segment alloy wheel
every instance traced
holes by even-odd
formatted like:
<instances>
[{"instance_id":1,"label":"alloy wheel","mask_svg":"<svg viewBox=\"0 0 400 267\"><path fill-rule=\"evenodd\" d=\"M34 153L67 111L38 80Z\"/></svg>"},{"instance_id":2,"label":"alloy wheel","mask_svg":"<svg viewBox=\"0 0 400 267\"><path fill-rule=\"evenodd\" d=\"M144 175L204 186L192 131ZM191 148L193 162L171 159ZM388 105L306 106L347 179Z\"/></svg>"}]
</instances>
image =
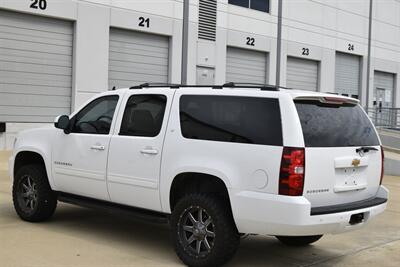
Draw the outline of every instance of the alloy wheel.
<instances>
[{"instance_id":1,"label":"alloy wheel","mask_svg":"<svg viewBox=\"0 0 400 267\"><path fill-rule=\"evenodd\" d=\"M208 255L211 251L214 245L214 241L216 236L214 231L215 227L211 216L202 208L198 206L192 206L188 208L181 214L178 227L180 240L186 250L191 254L197 257L204 257Z\"/></svg>"},{"instance_id":2,"label":"alloy wheel","mask_svg":"<svg viewBox=\"0 0 400 267\"><path fill-rule=\"evenodd\" d=\"M37 185L29 175L26 175L21 178L18 189L18 201L20 206L25 212L29 213L33 212L36 208L38 203L38 196Z\"/></svg>"}]
</instances>

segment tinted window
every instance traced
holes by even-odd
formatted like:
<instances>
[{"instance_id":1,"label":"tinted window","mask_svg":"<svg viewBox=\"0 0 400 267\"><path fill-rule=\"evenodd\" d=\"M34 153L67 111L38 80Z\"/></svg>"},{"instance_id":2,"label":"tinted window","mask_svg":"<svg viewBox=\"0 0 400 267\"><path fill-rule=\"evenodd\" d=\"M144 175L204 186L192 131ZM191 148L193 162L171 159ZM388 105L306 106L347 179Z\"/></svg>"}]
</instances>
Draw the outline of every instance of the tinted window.
<instances>
[{"instance_id":1,"label":"tinted window","mask_svg":"<svg viewBox=\"0 0 400 267\"><path fill-rule=\"evenodd\" d=\"M229 4L237 5L240 6L248 8L249 6L249 0L229 0Z\"/></svg>"},{"instance_id":2,"label":"tinted window","mask_svg":"<svg viewBox=\"0 0 400 267\"><path fill-rule=\"evenodd\" d=\"M161 129L164 116L166 103L167 99L164 95L134 95L129 98L126 106L123 117L120 133L120 135L135 136L154 137L158 135Z\"/></svg>"},{"instance_id":3,"label":"tinted window","mask_svg":"<svg viewBox=\"0 0 400 267\"><path fill-rule=\"evenodd\" d=\"M334 147L357 146L370 146L379 145L378 139L372 124L359 105L328 105L315 101L303 101L295 103L300 119L303 131L305 143L306 147Z\"/></svg>"},{"instance_id":4,"label":"tinted window","mask_svg":"<svg viewBox=\"0 0 400 267\"><path fill-rule=\"evenodd\" d=\"M265 0L251 0L250 3L250 8L253 9L265 12L269 12L269 1Z\"/></svg>"},{"instance_id":5,"label":"tinted window","mask_svg":"<svg viewBox=\"0 0 400 267\"><path fill-rule=\"evenodd\" d=\"M269 12L269 0L228 0L229 4L231 4L244 7L253 9L265 12Z\"/></svg>"},{"instance_id":6,"label":"tinted window","mask_svg":"<svg viewBox=\"0 0 400 267\"><path fill-rule=\"evenodd\" d=\"M200 96L186 95L181 97L180 102L180 117L182 134L185 138L218 141L282 146L281 116L278 99L228 96Z\"/></svg>"},{"instance_id":7,"label":"tinted window","mask_svg":"<svg viewBox=\"0 0 400 267\"><path fill-rule=\"evenodd\" d=\"M116 106L118 102L119 97L115 95L113 96L109 96L101 97L95 100L90 103L79 112L72 120L72 127L71 131L74 133L99 134L109 134Z\"/></svg>"}]
</instances>

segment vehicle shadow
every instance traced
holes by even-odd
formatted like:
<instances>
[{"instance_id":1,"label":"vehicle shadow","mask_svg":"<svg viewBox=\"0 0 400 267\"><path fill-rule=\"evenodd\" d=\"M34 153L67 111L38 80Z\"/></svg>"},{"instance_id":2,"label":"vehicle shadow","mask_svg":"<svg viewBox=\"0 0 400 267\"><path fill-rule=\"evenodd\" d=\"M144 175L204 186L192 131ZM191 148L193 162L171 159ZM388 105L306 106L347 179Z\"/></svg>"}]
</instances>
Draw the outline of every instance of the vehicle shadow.
<instances>
[{"instance_id":1,"label":"vehicle shadow","mask_svg":"<svg viewBox=\"0 0 400 267\"><path fill-rule=\"evenodd\" d=\"M43 225L47 230L65 233L67 231L69 236L74 236L90 240L95 238L96 244L103 243L105 246L111 244L121 252L139 254L147 258L156 259L160 263L158 266L175 264L182 265L174 252L170 236L168 225L152 224L136 221L126 217L115 216L103 212L62 204L51 221ZM235 257L227 266L302 266L322 262L327 259L336 257L338 255L320 248L316 245L300 248L289 247L282 244L273 237L255 236L250 236L243 239ZM140 251L136 251L139 247Z\"/></svg>"}]
</instances>

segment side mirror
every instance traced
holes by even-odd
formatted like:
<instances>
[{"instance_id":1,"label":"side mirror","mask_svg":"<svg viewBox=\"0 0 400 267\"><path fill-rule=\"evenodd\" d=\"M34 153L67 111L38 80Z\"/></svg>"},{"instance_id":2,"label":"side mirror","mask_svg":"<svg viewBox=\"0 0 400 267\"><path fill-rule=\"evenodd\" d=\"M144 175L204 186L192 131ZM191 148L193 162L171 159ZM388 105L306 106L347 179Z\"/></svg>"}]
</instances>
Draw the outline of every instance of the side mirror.
<instances>
[{"instance_id":1,"label":"side mirror","mask_svg":"<svg viewBox=\"0 0 400 267\"><path fill-rule=\"evenodd\" d=\"M54 126L59 129L65 130L64 131L67 135L68 133L70 124L70 120L68 116L66 115L60 115L62 116L58 116L55 120Z\"/></svg>"}]
</instances>

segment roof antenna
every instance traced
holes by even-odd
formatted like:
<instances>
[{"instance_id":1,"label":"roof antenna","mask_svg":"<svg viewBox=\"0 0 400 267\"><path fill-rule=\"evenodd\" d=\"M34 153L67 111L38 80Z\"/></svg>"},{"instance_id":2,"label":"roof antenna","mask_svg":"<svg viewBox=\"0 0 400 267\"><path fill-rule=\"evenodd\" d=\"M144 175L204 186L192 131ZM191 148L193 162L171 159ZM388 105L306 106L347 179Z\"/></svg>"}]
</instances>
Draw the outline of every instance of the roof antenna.
<instances>
[{"instance_id":1,"label":"roof antenna","mask_svg":"<svg viewBox=\"0 0 400 267\"><path fill-rule=\"evenodd\" d=\"M115 91L116 90L116 86L113 86L112 91Z\"/></svg>"}]
</instances>

